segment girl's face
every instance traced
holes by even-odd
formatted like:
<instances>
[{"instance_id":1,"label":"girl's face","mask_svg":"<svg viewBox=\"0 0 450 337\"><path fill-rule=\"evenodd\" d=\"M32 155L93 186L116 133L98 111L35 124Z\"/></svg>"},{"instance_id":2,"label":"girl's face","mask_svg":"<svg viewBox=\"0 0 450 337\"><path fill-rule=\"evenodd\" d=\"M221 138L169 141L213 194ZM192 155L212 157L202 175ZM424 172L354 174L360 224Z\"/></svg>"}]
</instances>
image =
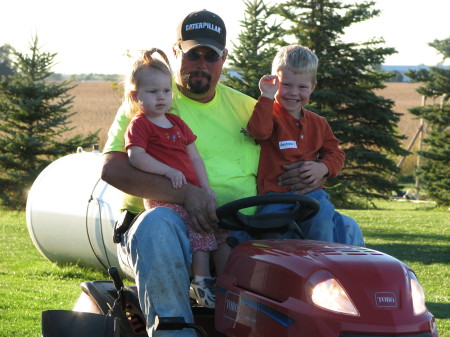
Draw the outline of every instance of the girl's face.
<instances>
[{"instance_id":1,"label":"girl's face","mask_svg":"<svg viewBox=\"0 0 450 337\"><path fill-rule=\"evenodd\" d=\"M279 87L275 97L276 101L288 111L293 117L300 118L301 108L309 102L309 98L314 89L316 84L313 80L313 73L301 73L297 74L285 68L281 68L278 73L279 81Z\"/></svg>"},{"instance_id":2,"label":"girl's face","mask_svg":"<svg viewBox=\"0 0 450 337\"><path fill-rule=\"evenodd\" d=\"M131 93L133 100L138 103L140 111L148 117L158 117L164 114L170 110L172 103L172 99L171 76L154 68L144 68L138 73L137 90Z\"/></svg>"}]
</instances>

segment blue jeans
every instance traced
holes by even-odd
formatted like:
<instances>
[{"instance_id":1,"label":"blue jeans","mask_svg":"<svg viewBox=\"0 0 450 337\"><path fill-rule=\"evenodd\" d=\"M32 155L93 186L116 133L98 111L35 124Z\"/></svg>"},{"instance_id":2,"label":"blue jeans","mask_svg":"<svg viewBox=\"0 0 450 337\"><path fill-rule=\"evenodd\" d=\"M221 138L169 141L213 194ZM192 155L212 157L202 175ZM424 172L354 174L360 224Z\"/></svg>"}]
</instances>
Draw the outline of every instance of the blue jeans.
<instances>
[{"instance_id":1,"label":"blue jeans","mask_svg":"<svg viewBox=\"0 0 450 337\"><path fill-rule=\"evenodd\" d=\"M320 203L320 211L312 218L298 224L306 239L347 244L358 246L365 246L364 240L358 224L352 219L335 211L334 205L329 200L329 195L322 189L318 189L304 195L314 199ZM261 206L257 210L257 214L278 213L290 212L294 206L293 204L270 204ZM244 232L236 231L230 234L241 242L253 239L251 236ZM294 232L288 232L283 235L283 238L292 239L300 239ZM287 192L293 194L296 192ZM269 193L273 195L278 193Z\"/></svg>"},{"instance_id":2,"label":"blue jeans","mask_svg":"<svg viewBox=\"0 0 450 337\"><path fill-rule=\"evenodd\" d=\"M196 337L194 329L184 329L180 331L154 331L154 320L156 315L170 317L184 317L186 322L190 323L194 322L189 300L190 268L192 260L190 244L187 234L187 228L185 223L177 212L169 208L159 207L141 214L131 228L123 235L122 242L118 247L118 255L120 264L123 271L135 280L138 291L139 301L146 318L148 335L156 337L187 336Z\"/></svg>"}]
</instances>

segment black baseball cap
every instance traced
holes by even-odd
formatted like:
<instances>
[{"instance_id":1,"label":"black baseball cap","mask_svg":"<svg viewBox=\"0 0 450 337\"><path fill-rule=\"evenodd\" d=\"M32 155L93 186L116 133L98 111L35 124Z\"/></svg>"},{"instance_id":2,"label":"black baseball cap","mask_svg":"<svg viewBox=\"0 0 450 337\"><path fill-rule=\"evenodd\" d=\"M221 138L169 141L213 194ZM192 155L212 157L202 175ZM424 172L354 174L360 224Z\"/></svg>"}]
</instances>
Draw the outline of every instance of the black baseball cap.
<instances>
[{"instance_id":1,"label":"black baseball cap","mask_svg":"<svg viewBox=\"0 0 450 337\"><path fill-rule=\"evenodd\" d=\"M177 40L181 49L185 52L189 51L190 49L202 46L208 47L212 49L222 56L226 43L226 30L224 22L218 15L206 10L202 10L200 11L192 12L181 21L177 28Z\"/></svg>"}]
</instances>

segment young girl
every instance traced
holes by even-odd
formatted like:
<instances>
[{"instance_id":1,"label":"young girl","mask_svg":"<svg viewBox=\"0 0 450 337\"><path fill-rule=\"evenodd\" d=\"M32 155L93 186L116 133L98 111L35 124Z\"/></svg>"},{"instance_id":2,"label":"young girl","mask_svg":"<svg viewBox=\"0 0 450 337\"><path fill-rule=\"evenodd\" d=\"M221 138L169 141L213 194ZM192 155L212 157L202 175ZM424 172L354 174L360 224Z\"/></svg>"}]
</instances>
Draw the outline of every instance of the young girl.
<instances>
[{"instance_id":1,"label":"young girl","mask_svg":"<svg viewBox=\"0 0 450 337\"><path fill-rule=\"evenodd\" d=\"M131 165L144 171L165 176L171 180L173 188L177 189L188 183L198 186L206 191L215 198L213 190L209 187L207 175L203 161L200 156L194 143L196 137L185 123L177 116L167 111L171 110L172 98L172 76L167 57L161 50L155 48L143 52L142 56L135 62L126 84L124 99L128 104L128 117L133 118L128 127L125 137L125 143ZM215 283L210 274L209 265L209 252L212 252L218 274L223 270L223 265L230 250L225 242L228 232L220 230L212 234L197 233L193 229L187 212L182 205L145 199L144 203L146 210L162 206L171 208L178 212L187 225L189 237L193 251L193 267L194 277L190 287L190 294L201 305L214 308L215 304ZM163 60L152 57L155 53L159 54Z\"/></svg>"}]
</instances>

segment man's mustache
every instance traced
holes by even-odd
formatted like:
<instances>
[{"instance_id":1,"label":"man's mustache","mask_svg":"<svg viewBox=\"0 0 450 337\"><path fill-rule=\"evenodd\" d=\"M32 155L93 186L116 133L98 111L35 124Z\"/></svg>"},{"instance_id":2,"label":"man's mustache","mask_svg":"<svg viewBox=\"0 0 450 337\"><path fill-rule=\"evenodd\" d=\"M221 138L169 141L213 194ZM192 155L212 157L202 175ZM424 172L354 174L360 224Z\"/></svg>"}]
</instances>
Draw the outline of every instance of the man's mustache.
<instances>
[{"instance_id":1,"label":"man's mustache","mask_svg":"<svg viewBox=\"0 0 450 337\"><path fill-rule=\"evenodd\" d=\"M190 79L191 76L201 76L207 78L209 80L211 80L211 75L205 72L201 71L197 70L199 71L195 71L188 73L190 74L185 75L186 80L187 79Z\"/></svg>"}]
</instances>

